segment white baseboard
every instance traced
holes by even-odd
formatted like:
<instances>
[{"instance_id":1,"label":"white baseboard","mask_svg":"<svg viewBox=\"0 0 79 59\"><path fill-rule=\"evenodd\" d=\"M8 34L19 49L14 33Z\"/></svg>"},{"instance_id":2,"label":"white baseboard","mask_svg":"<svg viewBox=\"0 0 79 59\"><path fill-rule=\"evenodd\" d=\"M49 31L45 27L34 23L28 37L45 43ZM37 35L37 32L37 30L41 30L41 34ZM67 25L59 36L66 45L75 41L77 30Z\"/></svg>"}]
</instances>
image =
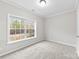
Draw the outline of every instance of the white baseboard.
<instances>
[{"instance_id":1,"label":"white baseboard","mask_svg":"<svg viewBox=\"0 0 79 59\"><path fill-rule=\"evenodd\" d=\"M73 44L66 43L58 41L48 40L46 41L49 41L54 42L65 45L70 46L75 48L77 47Z\"/></svg>"}]
</instances>

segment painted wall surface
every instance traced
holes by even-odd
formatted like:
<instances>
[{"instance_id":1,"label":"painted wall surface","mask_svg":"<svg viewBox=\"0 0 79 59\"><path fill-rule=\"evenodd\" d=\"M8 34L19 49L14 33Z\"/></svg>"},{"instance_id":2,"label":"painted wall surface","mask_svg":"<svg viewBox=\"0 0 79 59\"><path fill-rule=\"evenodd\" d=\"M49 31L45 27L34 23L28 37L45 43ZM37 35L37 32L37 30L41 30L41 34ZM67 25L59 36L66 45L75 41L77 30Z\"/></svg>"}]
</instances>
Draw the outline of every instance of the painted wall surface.
<instances>
[{"instance_id":1,"label":"painted wall surface","mask_svg":"<svg viewBox=\"0 0 79 59\"><path fill-rule=\"evenodd\" d=\"M71 46L75 46L76 44L77 39L76 38L76 11L72 11L72 12L65 13L60 15L54 16L49 17L46 21L45 28L46 26L45 30L46 28L46 38L47 40L56 42L64 44Z\"/></svg>"},{"instance_id":2,"label":"painted wall surface","mask_svg":"<svg viewBox=\"0 0 79 59\"><path fill-rule=\"evenodd\" d=\"M37 42L42 41L44 36L43 35L43 20L39 17L33 15L26 10L25 12L25 10L21 8L21 9L15 6L13 6L4 2L1 2L0 0L0 56L1 54L5 54L5 53L13 51L18 49L29 45ZM7 25L8 27L7 23L8 17L8 13L10 13L10 14L19 16L23 17L27 19L35 19L37 23L37 38L26 40L15 43L11 44L7 44Z\"/></svg>"},{"instance_id":3,"label":"painted wall surface","mask_svg":"<svg viewBox=\"0 0 79 59\"><path fill-rule=\"evenodd\" d=\"M79 57L79 7L78 5L77 14L77 36L76 40L77 38L77 43L76 47L78 55Z\"/></svg>"}]
</instances>

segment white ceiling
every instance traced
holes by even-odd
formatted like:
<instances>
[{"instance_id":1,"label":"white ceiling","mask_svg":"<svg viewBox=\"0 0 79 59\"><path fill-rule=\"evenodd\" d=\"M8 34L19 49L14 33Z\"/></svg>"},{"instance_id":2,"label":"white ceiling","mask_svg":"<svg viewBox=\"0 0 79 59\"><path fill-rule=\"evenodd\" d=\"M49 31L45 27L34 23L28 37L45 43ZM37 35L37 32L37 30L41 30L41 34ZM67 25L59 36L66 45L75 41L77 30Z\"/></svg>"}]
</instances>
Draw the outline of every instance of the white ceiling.
<instances>
[{"instance_id":1,"label":"white ceiling","mask_svg":"<svg viewBox=\"0 0 79 59\"><path fill-rule=\"evenodd\" d=\"M6 0L9 1L13 2L25 8L35 14L39 16L46 17L57 14L58 13L59 13L72 10L76 9L76 7L78 0L45 0L47 1L47 5L44 7L39 6L37 3L38 0Z\"/></svg>"}]
</instances>

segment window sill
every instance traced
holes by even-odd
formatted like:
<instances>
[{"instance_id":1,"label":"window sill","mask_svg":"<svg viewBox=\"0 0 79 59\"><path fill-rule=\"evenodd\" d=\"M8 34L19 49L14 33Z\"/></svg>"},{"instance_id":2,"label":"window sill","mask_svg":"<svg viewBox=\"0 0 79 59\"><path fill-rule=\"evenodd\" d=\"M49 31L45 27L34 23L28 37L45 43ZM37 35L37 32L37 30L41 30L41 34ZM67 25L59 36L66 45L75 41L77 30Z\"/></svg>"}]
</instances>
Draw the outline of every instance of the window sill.
<instances>
[{"instance_id":1,"label":"window sill","mask_svg":"<svg viewBox=\"0 0 79 59\"><path fill-rule=\"evenodd\" d=\"M14 41L9 41L8 44L10 44L22 41L32 39L37 38L35 37L30 37L32 38L27 38Z\"/></svg>"}]
</instances>

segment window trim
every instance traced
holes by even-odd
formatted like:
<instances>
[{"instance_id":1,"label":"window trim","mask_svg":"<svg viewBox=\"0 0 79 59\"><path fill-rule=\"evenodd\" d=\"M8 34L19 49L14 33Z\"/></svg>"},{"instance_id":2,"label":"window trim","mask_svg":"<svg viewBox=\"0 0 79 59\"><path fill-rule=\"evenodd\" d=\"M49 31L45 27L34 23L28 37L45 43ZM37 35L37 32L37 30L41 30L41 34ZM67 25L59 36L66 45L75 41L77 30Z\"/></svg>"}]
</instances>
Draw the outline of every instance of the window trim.
<instances>
[{"instance_id":1,"label":"window trim","mask_svg":"<svg viewBox=\"0 0 79 59\"><path fill-rule=\"evenodd\" d=\"M15 43L26 40L31 39L35 39L37 36L37 32L36 34L37 30L36 32L36 26L37 24L35 19L34 22L34 28L35 32L34 33L34 37L26 38L18 40L13 41L9 41L10 39L10 16L13 17L21 18L25 20L28 20L21 16L11 15L13 14L8 14L7 25L7 35L8 33L7 38L7 43L10 44Z\"/></svg>"}]
</instances>

